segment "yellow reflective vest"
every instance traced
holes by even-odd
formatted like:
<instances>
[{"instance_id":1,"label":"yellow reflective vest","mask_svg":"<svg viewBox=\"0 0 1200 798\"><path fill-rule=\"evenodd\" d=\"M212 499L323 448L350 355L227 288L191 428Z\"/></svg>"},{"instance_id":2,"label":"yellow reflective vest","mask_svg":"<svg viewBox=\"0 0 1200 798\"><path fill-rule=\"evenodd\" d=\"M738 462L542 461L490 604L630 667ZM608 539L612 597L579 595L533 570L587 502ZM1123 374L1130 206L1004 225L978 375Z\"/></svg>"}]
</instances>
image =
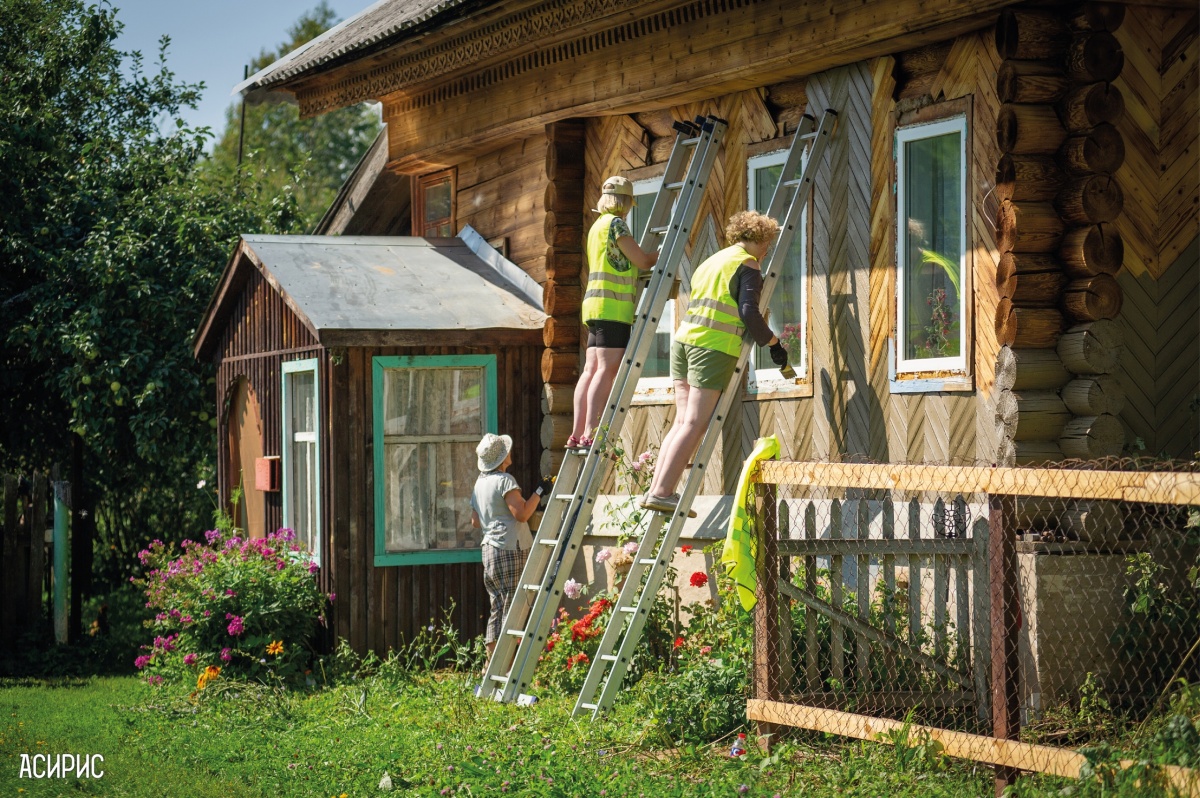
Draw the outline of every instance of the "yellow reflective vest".
<instances>
[{"instance_id":1,"label":"yellow reflective vest","mask_svg":"<svg viewBox=\"0 0 1200 798\"><path fill-rule=\"evenodd\" d=\"M605 320L632 324L634 319L638 269L632 264L622 272L609 259L607 252L610 228L617 216L606 212L592 225L587 237L587 247L589 274L582 305L582 318L585 323L592 320Z\"/></svg>"},{"instance_id":2,"label":"yellow reflective vest","mask_svg":"<svg viewBox=\"0 0 1200 798\"><path fill-rule=\"evenodd\" d=\"M740 353L745 326L740 317L736 299L729 292L729 284L738 267L751 257L740 243L715 253L697 268L691 280L691 290L687 313L676 331L676 340L683 343L736 356Z\"/></svg>"}]
</instances>

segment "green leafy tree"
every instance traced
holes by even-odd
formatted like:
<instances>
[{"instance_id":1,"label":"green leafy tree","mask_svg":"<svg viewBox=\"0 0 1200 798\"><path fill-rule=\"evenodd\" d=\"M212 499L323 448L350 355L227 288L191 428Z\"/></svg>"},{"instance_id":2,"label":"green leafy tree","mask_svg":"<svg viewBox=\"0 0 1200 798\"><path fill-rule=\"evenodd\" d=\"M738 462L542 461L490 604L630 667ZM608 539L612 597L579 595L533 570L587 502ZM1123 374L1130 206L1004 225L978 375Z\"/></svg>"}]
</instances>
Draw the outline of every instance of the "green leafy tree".
<instances>
[{"instance_id":1,"label":"green leafy tree","mask_svg":"<svg viewBox=\"0 0 1200 798\"><path fill-rule=\"evenodd\" d=\"M341 186L381 128L377 106L365 103L325 113L312 118L300 119L298 105L283 99L288 95L272 92L265 101L246 103L243 136L241 120L242 104L234 103L227 109L225 130L218 138L205 170L229 177L237 172L240 143L243 169L250 168L260 191L268 195L294 190L301 228L311 230L331 204ZM287 32L288 39L275 50L264 50L250 65L251 73L256 72L326 31L337 21L333 11L323 0L316 8L300 17Z\"/></svg>"},{"instance_id":2,"label":"green leafy tree","mask_svg":"<svg viewBox=\"0 0 1200 798\"><path fill-rule=\"evenodd\" d=\"M291 191L265 191L266 178L236 190L219 175L200 175L207 133L188 128L180 110L194 105L199 87L179 82L166 67L166 38L150 72L139 53L121 53L113 44L122 27L110 5L86 5L80 0L0 0L0 207L0 471L48 467L68 460L72 445L82 447L88 491L83 503L99 526L96 551L114 579L148 537L177 539L203 525L214 505L196 486L212 472L214 391L211 367L194 361L190 344L231 248L241 231L290 232L298 228L297 201Z\"/></svg>"}]
</instances>

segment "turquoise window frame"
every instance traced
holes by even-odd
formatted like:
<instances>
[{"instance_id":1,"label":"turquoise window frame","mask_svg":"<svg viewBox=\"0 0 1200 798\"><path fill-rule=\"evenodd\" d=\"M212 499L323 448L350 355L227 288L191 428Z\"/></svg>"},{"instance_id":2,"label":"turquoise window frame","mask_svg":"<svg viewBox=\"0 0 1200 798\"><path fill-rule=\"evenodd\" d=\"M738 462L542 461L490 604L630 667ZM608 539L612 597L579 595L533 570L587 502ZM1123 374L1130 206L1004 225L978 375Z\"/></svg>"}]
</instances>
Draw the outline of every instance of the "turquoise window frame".
<instances>
[{"instance_id":1,"label":"turquoise window frame","mask_svg":"<svg viewBox=\"0 0 1200 798\"><path fill-rule=\"evenodd\" d=\"M386 487L384 477L383 391L385 371L409 368L484 368L486 432L498 433L497 376L497 357L493 355L456 355L452 356L377 356L372 358L372 420L373 448L375 533L374 566L403 566L473 562L482 562L482 547L453 549L433 549L422 551L386 552L385 545L384 491Z\"/></svg>"},{"instance_id":2,"label":"turquoise window frame","mask_svg":"<svg viewBox=\"0 0 1200 798\"><path fill-rule=\"evenodd\" d=\"M281 488L283 526L292 529L291 506L291 449L292 437L290 403L289 376L294 373L311 372L314 377L315 482L315 512L313 536L313 561L319 566L323 565L321 550L323 541L322 526L322 484L321 473L322 451L321 404L321 388L318 357L298 360L281 363L281 407L282 411Z\"/></svg>"}]
</instances>

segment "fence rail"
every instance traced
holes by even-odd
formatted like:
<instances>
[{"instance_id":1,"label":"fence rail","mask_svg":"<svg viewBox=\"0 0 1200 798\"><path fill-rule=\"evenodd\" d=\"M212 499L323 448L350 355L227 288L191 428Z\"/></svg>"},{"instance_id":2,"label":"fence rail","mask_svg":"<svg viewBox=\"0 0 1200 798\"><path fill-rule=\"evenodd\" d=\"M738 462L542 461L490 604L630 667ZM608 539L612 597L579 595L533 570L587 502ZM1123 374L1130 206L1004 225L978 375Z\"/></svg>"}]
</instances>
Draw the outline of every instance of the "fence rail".
<instances>
[{"instance_id":1,"label":"fence rail","mask_svg":"<svg viewBox=\"0 0 1200 798\"><path fill-rule=\"evenodd\" d=\"M1181 678L1200 683L1194 640L1200 644L1200 472L1126 461L1107 468L1077 462L1054 468L999 468L855 463L765 462L756 472L759 539L754 690L747 712L765 735L789 726L883 741L903 724L940 742L947 754L996 765L997 795L1023 770L1077 778L1084 755L1047 742L1068 738L1076 745L1105 741L1104 733L1070 726L1083 701L1112 713L1112 728L1140 729L1160 715L1171 685ZM1157 772L1183 795L1200 795L1197 772L1165 763Z\"/></svg>"}]
</instances>

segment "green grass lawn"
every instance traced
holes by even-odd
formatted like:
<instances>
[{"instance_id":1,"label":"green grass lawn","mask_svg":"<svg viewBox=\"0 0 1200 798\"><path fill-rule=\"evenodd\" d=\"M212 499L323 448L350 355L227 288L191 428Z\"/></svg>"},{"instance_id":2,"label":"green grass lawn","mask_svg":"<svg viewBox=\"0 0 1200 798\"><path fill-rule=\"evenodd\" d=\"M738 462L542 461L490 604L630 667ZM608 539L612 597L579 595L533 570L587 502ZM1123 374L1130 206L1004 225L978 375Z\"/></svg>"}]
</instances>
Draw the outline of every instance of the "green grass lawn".
<instances>
[{"instance_id":1,"label":"green grass lawn","mask_svg":"<svg viewBox=\"0 0 1200 798\"><path fill-rule=\"evenodd\" d=\"M473 699L464 675L444 673L390 681L373 677L311 692L296 692L217 682L192 703L181 685L152 688L132 676L56 681L0 681L0 795L225 796L378 796L380 777L387 770L398 794L437 795L683 796L714 795L974 796L992 793L990 769L930 757L906 757L903 764L892 747L807 738L777 746L773 762L754 754L740 761L728 758L728 740L702 746L675 747L628 700L602 722L571 721L569 699L552 697L528 709ZM22 754L103 754L105 772L101 779L19 779Z\"/></svg>"}]
</instances>

